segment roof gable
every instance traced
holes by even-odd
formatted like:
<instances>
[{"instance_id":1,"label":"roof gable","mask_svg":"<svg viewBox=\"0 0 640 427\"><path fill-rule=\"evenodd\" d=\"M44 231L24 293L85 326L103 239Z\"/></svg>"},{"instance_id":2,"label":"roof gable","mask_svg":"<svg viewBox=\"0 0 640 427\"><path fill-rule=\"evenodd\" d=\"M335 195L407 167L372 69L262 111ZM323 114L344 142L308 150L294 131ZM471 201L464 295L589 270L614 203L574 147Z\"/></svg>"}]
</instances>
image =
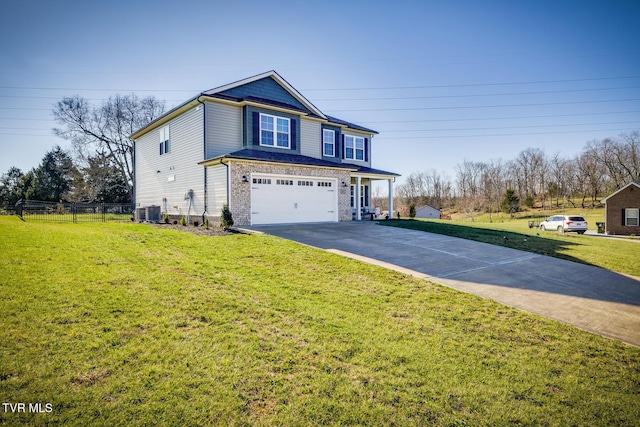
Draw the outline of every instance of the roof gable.
<instances>
[{"instance_id":1,"label":"roof gable","mask_svg":"<svg viewBox=\"0 0 640 427\"><path fill-rule=\"evenodd\" d=\"M640 183L636 181L637 182L632 182L622 187L613 193L601 200L601 203L606 203L607 200L615 196L621 192L627 189L628 187L633 186L640 188Z\"/></svg>"},{"instance_id":2,"label":"roof gable","mask_svg":"<svg viewBox=\"0 0 640 427\"><path fill-rule=\"evenodd\" d=\"M226 97L259 102L281 104L285 106L290 106L316 116L326 119L326 116L279 75L274 71L271 71L203 92L201 95L217 97Z\"/></svg>"}]
</instances>

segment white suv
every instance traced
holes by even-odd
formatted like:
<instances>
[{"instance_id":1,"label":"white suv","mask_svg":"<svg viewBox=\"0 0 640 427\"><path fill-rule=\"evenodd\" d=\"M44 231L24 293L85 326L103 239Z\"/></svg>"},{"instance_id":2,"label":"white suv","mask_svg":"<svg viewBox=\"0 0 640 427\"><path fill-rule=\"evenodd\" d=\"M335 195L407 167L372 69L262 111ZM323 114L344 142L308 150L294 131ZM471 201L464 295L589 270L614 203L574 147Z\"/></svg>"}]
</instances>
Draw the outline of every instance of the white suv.
<instances>
[{"instance_id":1,"label":"white suv","mask_svg":"<svg viewBox=\"0 0 640 427\"><path fill-rule=\"evenodd\" d=\"M556 230L559 232L576 232L583 235L587 229L587 221L582 216L576 215L554 215L541 222L539 226L540 230Z\"/></svg>"}]
</instances>

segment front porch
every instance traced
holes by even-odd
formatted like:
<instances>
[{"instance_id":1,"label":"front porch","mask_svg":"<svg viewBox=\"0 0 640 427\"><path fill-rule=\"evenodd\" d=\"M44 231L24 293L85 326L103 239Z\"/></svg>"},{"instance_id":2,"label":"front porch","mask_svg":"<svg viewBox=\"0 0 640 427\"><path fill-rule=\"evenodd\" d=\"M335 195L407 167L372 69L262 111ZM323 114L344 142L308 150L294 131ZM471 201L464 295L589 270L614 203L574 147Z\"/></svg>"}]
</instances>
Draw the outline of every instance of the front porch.
<instances>
[{"instance_id":1,"label":"front porch","mask_svg":"<svg viewBox=\"0 0 640 427\"><path fill-rule=\"evenodd\" d=\"M397 175L385 173L352 173L350 185L350 203L352 214L352 219L358 221L364 219L373 219L372 215L379 217L382 213L380 209L373 205L372 198L373 181L386 181L388 186L388 216L393 218L393 184Z\"/></svg>"}]
</instances>

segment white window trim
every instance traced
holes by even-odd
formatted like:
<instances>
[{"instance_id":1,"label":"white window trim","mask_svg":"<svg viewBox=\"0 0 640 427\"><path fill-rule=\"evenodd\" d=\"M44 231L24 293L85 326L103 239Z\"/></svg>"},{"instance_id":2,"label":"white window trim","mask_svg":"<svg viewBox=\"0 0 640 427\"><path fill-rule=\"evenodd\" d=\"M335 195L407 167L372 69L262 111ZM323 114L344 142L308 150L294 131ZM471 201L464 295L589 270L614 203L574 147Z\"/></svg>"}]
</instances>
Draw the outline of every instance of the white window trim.
<instances>
[{"instance_id":1,"label":"white window trim","mask_svg":"<svg viewBox=\"0 0 640 427\"><path fill-rule=\"evenodd\" d=\"M159 129L160 147L160 155L162 155L170 153L170 130L168 125Z\"/></svg>"},{"instance_id":2,"label":"white window trim","mask_svg":"<svg viewBox=\"0 0 640 427\"><path fill-rule=\"evenodd\" d=\"M259 131L260 145L263 146L284 149L291 149L291 121L289 118L267 114L261 113L259 115ZM262 117L273 117L274 126L274 130L264 130L265 131L273 133L273 145L263 144L262 139L262 134L263 130L262 126ZM287 124L288 132L286 133L287 137L287 146L278 146L278 134L284 134L284 132L278 132L278 119L286 120Z\"/></svg>"},{"instance_id":3,"label":"white window trim","mask_svg":"<svg viewBox=\"0 0 640 427\"><path fill-rule=\"evenodd\" d=\"M328 129L323 129L323 138L322 155L326 157L335 157L336 153L335 154L336 137L336 133L334 130ZM331 154L327 154L325 151L325 145L329 146L330 144L331 148ZM331 141L329 142L324 138L328 135L331 135Z\"/></svg>"},{"instance_id":4,"label":"white window trim","mask_svg":"<svg viewBox=\"0 0 640 427\"><path fill-rule=\"evenodd\" d=\"M640 224L640 209L638 208L626 208L625 211L625 226L631 226L629 227L639 226ZM629 224L629 219L632 218L636 219L637 224ZM629 213L634 211L635 215L636 216L630 216Z\"/></svg>"},{"instance_id":5,"label":"white window trim","mask_svg":"<svg viewBox=\"0 0 640 427\"><path fill-rule=\"evenodd\" d=\"M344 159L347 159L364 162L365 156L364 149L365 151L365 138L363 137L352 135L345 135L344 150ZM353 148L352 157L347 156L347 148ZM349 137L353 139L353 147L348 147L349 143L348 142ZM357 155L357 152L362 152L362 157L360 160ZM360 142L361 140L362 148L357 148L359 140Z\"/></svg>"}]
</instances>

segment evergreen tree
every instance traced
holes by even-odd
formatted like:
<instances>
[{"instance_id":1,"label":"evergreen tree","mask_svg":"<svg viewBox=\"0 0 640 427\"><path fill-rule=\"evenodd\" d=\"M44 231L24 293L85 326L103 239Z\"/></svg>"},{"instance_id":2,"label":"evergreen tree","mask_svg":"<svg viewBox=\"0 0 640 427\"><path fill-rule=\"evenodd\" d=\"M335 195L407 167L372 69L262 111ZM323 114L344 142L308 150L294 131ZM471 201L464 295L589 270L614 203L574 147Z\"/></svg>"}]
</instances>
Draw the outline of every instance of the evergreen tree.
<instances>
[{"instance_id":1,"label":"evergreen tree","mask_svg":"<svg viewBox=\"0 0 640 427\"><path fill-rule=\"evenodd\" d=\"M513 214L519 211L520 207L520 201L518 196L516 195L515 190L511 189L507 189L505 193L501 204L501 208L504 213L509 213L511 218L513 218Z\"/></svg>"}]
</instances>

